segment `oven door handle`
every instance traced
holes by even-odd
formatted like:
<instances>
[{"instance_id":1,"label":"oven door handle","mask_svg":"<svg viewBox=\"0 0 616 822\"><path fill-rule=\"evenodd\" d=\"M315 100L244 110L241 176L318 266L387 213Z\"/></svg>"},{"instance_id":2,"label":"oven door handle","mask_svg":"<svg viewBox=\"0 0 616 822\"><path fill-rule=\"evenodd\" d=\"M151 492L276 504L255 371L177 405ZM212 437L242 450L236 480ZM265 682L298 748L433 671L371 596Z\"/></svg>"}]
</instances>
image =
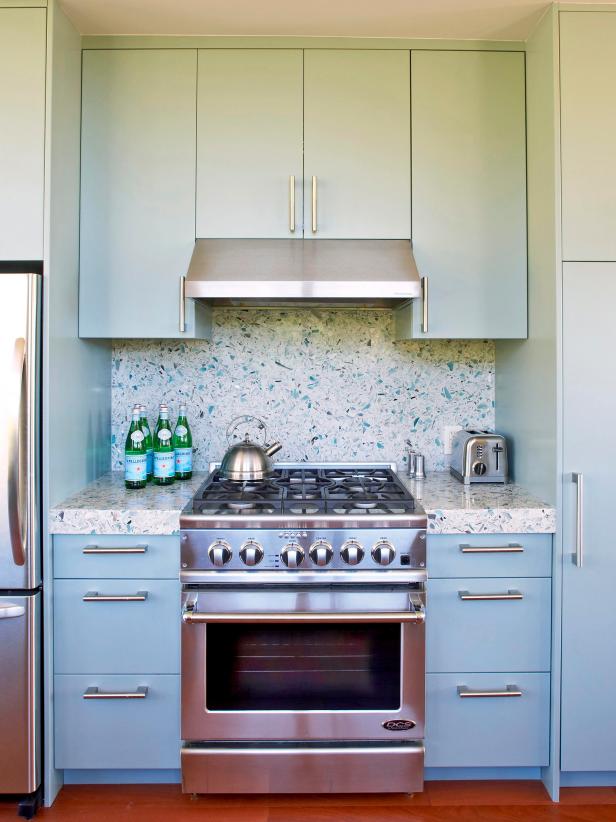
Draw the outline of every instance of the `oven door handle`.
<instances>
[{"instance_id":1,"label":"oven door handle","mask_svg":"<svg viewBox=\"0 0 616 822\"><path fill-rule=\"evenodd\" d=\"M211 613L198 612L190 602L181 615L185 624L221 623L258 623L265 624L290 623L423 623L425 619L425 611L423 603L419 598L410 597L410 610L398 612L377 611L369 612L236 612Z\"/></svg>"}]
</instances>

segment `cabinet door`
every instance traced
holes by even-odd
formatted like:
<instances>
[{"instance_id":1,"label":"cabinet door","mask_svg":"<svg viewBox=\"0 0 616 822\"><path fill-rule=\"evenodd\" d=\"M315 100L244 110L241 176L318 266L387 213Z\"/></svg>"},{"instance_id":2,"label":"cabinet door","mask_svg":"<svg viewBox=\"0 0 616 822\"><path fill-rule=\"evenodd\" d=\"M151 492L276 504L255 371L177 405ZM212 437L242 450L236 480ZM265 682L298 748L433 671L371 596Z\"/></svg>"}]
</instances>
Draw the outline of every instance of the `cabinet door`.
<instances>
[{"instance_id":1,"label":"cabinet door","mask_svg":"<svg viewBox=\"0 0 616 822\"><path fill-rule=\"evenodd\" d=\"M285 238L302 237L302 141L303 137L302 50L212 49L199 51L198 63L197 178L197 236L220 238ZM296 198L294 220L292 214L292 198ZM292 176L296 183L291 190Z\"/></svg>"},{"instance_id":2,"label":"cabinet door","mask_svg":"<svg viewBox=\"0 0 616 822\"><path fill-rule=\"evenodd\" d=\"M614 543L613 500L613 466L616 459L616 447L611 433L616 415L616 376L610 363L616 346L616 328L613 311L616 295L616 263L566 263L563 272L563 537L564 543L562 673L562 769L568 771L616 771L616 713L614 706L616 611L614 604L614 586L616 578L616 551ZM573 561L576 544L577 486L572 480L572 472L583 473L583 566L577 567Z\"/></svg>"},{"instance_id":3,"label":"cabinet door","mask_svg":"<svg viewBox=\"0 0 616 822\"><path fill-rule=\"evenodd\" d=\"M306 50L304 58L304 232L306 238L409 238L411 225L410 208L410 87L408 51ZM316 232L312 232L312 190L311 179L316 176Z\"/></svg>"},{"instance_id":4,"label":"cabinet door","mask_svg":"<svg viewBox=\"0 0 616 822\"><path fill-rule=\"evenodd\" d=\"M428 333L422 332L422 301L415 301L413 316L413 338L524 338L527 333L526 199L524 55L520 53L413 51L411 63L412 101L412 185L413 247L420 274L428 278Z\"/></svg>"},{"instance_id":5,"label":"cabinet door","mask_svg":"<svg viewBox=\"0 0 616 822\"><path fill-rule=\"evenodd\" d=\"M80 310L80 337L150 338L155 337L197 337L208 333L207 324L198 307L189 300L186 307L186 333L179 332L180 277L186 274L195 240L196 111L197 50L142 50L84 51L83 64Z\"/></svg>"},{"instance_id":6,"label":"cabinet door","mask_svg":"<svg viewBox=\"0 0 616 822\"><path fill-rule=\"evenodd\" d=\"M0 260L36 260L43 258L44 160L46 32L46 8L2 8L0 15Z\"/></svg>"},{"instance_id":7,"label":"cabinet door","mask_svg":"<svg viewBox=\"0 0 616 822\"><path fill-rule=\"evenodd\" d=\"M616 48L616 15L608 12L560 13L562 211L563 241L563 257L567 260L616 261L616 154L614 148L614 134L616 130Z\"/></svg>"}]
</instances>

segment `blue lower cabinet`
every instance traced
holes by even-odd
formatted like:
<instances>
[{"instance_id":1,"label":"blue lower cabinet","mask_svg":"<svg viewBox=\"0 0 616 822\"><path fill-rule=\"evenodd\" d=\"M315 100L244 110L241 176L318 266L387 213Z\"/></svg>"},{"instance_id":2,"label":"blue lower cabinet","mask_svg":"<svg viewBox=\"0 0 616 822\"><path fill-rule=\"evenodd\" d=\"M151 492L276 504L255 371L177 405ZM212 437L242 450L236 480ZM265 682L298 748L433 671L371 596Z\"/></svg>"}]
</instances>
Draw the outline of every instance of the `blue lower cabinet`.
<instances>
[{"instance_id":1,"label":"blue lower cabinet","mask_svg":"<svg viewBox=\"0 0 616 822\"><path fill-rule=\"evenodd\" d=\"M58 579L54 586L54 671L58 674L76 674L109 672L177 674L180 670L180 585L178 580L128 579Z\"/></svg>"},{"instance_id":2,"label":"blue lower cabinet","mask_svg":"<svg viewBox=\"0 0 616 822\"><path fill-rule=\"evenodd\" d=\"M54 679L55 691L55 766L59 768L82 769L176 769L180 763L180 677L176 675L56 675Z\"/></svg>"},{"instance_id":3,"label":"blue lower cabinet","mask_svg":"<svg viewBox=\"0 0 616 822\"><path fill-rule=\"evenodd\" d=\"M427 543L427 561L430 578L493 577L550 577L552 572L552 534L499 534L428 534Z\"/></svg>"},{"instance_id":4,"label":"blue lower cabinet","mask_svg":"<svg viewBox=\"0 0 616 822\"><path fill-rule=\"evenodd\" d=\"M549 671L551 639L551 580L540 578L497 578L430 579L428 583L428 602L426 627L427 647L427 671L433 673L499 671Z\"/></svg>"},{"instance_id":5,"label":"blue lower cabinet","mask_svg":"<svg viewBox=\"0 0 616 822\"><path fill-rule=\"evenodd\" d=\"M550 675L546 673L510 673L464 674L428 674L426 680L426 767L539 767L549 764L549 735ZM521 695L497 695L509 692Z\"/></svg>"},{"instance_id":6,"label":"blue lower cabinet","mask_svg":"<svg viewBox=\"0 0 616 822\"><path fill-rule=\"evenodd\" d=\"M177 578L180 561L180 536L119 534L106 535L56 535L53 539L54 560L54 578Z\"/></svg>"}]
</instances>

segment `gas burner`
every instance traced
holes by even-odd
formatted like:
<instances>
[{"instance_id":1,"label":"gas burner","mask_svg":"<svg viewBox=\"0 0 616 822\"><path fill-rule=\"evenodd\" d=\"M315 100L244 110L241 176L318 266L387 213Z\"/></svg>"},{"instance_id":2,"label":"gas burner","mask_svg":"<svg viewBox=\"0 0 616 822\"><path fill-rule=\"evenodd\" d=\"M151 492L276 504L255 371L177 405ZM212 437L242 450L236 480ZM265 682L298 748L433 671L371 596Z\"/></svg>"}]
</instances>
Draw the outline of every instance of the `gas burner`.
<instances>
[{"instance_id":1,"label":"gas burner","mask_svg":"<svg viewBox=\"0 0 616 822\"><path fill-rule=\"evenodd\" d=\"M295 465L276 467L268 478L259 482L232 482L215 470L194 497L191 511L196 516L240 519L247 521L260 515L284 515L291 524L293 519L331 515L347 515L368 521L396 514L412 514L415 508L414 499L390 467L380 466L325 467Z\"/></svg>"}]
</instances>

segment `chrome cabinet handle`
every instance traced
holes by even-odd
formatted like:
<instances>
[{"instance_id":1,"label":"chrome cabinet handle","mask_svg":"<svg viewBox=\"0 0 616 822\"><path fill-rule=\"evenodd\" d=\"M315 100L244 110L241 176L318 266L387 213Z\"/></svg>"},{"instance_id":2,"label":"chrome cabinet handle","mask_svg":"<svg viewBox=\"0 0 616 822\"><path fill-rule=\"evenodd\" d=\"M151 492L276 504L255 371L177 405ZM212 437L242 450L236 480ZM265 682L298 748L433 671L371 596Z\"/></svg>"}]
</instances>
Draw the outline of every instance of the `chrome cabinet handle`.
<instances>
[{"instance_id":1,"label":"chrome cabinet handle","mask_svg":"<svg viewBox=\"0 0 616 822\"><path fill-rule=\"evenodd\" d=\"M148 547L146 543L131 547L101 547L97 545L89 545L84 547L82 551L83 555L103 555L107 554L118 555L141 554L146 554Z\"/></svg>"},{"instance_id":2,"label":"chrome cabinet handle","mask_svg":"<svg viewBox=\"0 0 616 822\"><path fill-rule=\"evenodd\" d=\"M313 175L312 178L312 233L317 233L317 177Z\"/></svg>"},{"instance_id":3,"label":"chrome cabinet handle","mask_svg":"<svg viewBox=\"0 0 616 822\"><path fill-rule=\"evenodd\" d=\"M148 686L140 686L133 692L130 691L126 692L108 692L100 691L98 687L88 687L83 694L83 699L146 699L148 692Z\"/></svg>"},{"instance_id":4,"label":"chrome cabinet handle","mask_svg":"<svg viewBox=\"0 0 616 822\"><path fill-rule=\"evenodd\" d=\"M0 619L18 618L25 614L25 607L14 603L10 603L0 604Z\"/></svg>"},{"instance_id":5,"label":"chrome cabinet handle","mask_svg":"<svg viewBox=\"0 0 616 822\"><path fill-rule=\"evenodd\" d=\"M294 233L296 228L295 203L295 175L289 175L289 229L290 233Z\"/></svg>"},{"instance_id":6,"label":"chrome cabinet handle","mask_svg":"<svg viewBox=\"0 0 616 822\"><path fill-rule=\"evenodd\" d=\"M139 591L135 594L101 594L95 591L88 591L82 598L82 602L142 602L147 600L148 596L148 591Z\"/></svg>"},{"instance_id":7,"label":"chrome cabinet handle","mask_svg":"<svg viewBox=\"0 0 616 822\"><path fill-rule=\"evenodd\" d=\"M523 600L523 594L517 590L509 589L507 593L481 593L473 594L466 590L458 591L459 599L463 601L487 601L510 600Z\"/></svg>"},{"instance_id":8,"label":"chrome cabinet handle","mask_svg":"<svg viewBox=\"0 0 616 822\"><path fill-rule=\"evenodd\" d=\"M429 327L428 298L429 298L428 277L426 276L421 277L422 309L422 322L421 327L422 333L428 333Z\"/></svg>"},{"instance_id":9,"label":"chrome cabinet handle","mask_svg":"<svg viewBox=\"0 0 616 822\"><path fill-rule=\"evenodd\" d=\"M179 330L182 334L186 332L185 303L185 287L186 277L181 274L180 279L179 311Z\"/></svg>"},{"instance_id":10,"label":"chrome cabinet handle","mask_svg":"<svg viewBox=\"0 0 616 822\"><path fill-rule=\"evenodd\" d=\"M22 392L23 378L26 362L26 340L21 337L16 339L14 345L12 377L12 387L14 394L14 406L9 416L9 429L7 433L7 497L9 533L14 564L18 566L24 566L26 561L26 535L22 519L22 508L24 501L24 492L22 486L25 477L21 477L20 462L21 464L20 451L21 427L24 423L23 416L25 410Z\"/></svg>"},{"instance_id":11,"label":"chrome cabinet handle","mask_svg":"<svg viewBox=\"0 0 616 822\"><path fill-rule=\"evenodd\" d=\"M472 546L468 544L460 544L459 548L461 553L466 554L503 553L519 553L524 552L523 546L517 543L511 543L506 546Z\"/></svg>"},{"instance_id":12,"label":"chrome cabinet handle","mask_svg":"<svg viewBox=\"0 0 616 822\"><path fill-rule=\"evenodd\" d=\"M458 686L457 691L459 698L493 698L522 697L522 691L515 685L507 685L505 690L479 690L471 689L466 686Z\"/></svg>"},{"instance_id":13,"label":"chrome cabinet handle","mask_svg":"<svg viewBox=\"0 0 616 822\"><path fill-rule=\"evenodd\" d=\"M577 486L576 511L576 533L575 552L573 556L573 561L577 568L583 567L584 553L584 497L583 474L574 472L572 475L572 480Z\"/></svg>"}]
</instances>

